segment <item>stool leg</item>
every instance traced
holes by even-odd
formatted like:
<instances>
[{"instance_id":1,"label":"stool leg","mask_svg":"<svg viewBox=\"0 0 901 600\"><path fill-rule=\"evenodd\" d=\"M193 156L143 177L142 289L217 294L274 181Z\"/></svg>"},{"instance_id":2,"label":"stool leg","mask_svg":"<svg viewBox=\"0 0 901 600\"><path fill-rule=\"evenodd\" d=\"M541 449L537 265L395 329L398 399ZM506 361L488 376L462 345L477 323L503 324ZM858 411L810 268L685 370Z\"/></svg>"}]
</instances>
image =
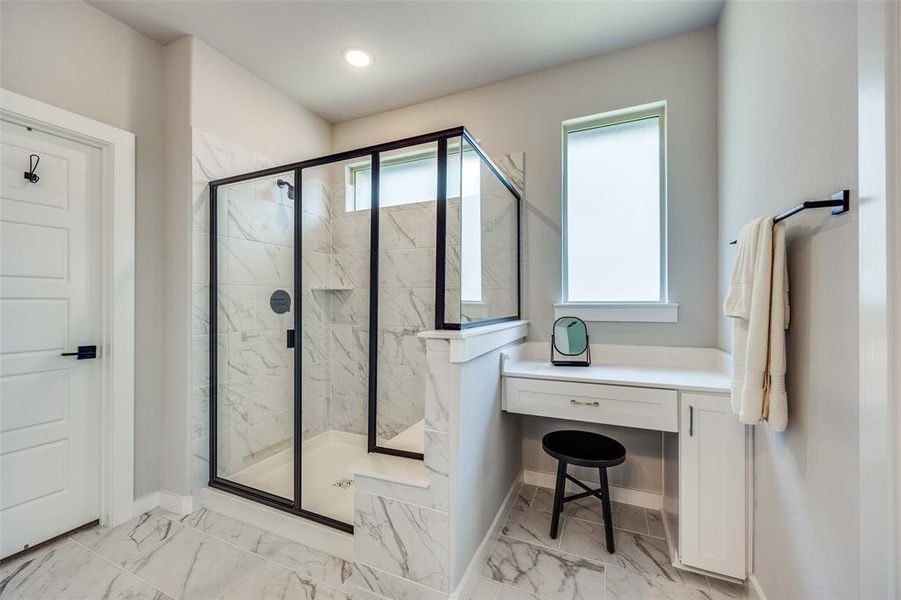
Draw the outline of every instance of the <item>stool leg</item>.
<instances>
[{"instance_id":1,"label":"stool leg","mask_svg":"<svg viewBox=\"0 0 901 600\"><path fill-rule=\"evenodd\" d=\"M606 468L599 468L600 481L603 501L602 502L607 551L611 553L615 553L612 516L609 487Z\"/></svg>"},{"instance_id":2,"label":"stool leg","mask_svg":"<svg viewBox=\"0 0 901 600\"><path fill-rule=\"evenodd\" d=\"M567 466L564 461L558 459L558 467L555 487L555 491L551 524L550 529L550 537L556 540L558 533L558 529L560 514L562 510L565 485L565 479Z\"/></svg>"}]
</instances>

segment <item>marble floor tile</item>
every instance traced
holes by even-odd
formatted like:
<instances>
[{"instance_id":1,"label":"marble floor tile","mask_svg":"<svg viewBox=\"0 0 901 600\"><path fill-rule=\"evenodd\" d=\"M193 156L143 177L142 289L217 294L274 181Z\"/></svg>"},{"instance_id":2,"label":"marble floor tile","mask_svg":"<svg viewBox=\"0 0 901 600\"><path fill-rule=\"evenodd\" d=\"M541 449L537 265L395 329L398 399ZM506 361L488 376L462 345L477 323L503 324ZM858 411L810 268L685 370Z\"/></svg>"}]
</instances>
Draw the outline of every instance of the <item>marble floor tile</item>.
<instances>
[{"instance_id":1,"label":"marble floor tile","mask_svg":"<svg viewBox=\"0 0 901 600\"><path fill-rule=\"evenodd\" d=\"M644 508L616 502L610 502L614 528L645 534L649 534L648 523ZM563 514L596 523L603 523L602 503L594 497L588 497L568 502L564 504ZM550 512L553 507L553 490L546 488L539 488L536 493L532 502L532 508ZM568 495L574 493L569 491Z\"/></svg>"},{"instance_id":2,"label":"marble floor tile","mask_svg":"<svg viewBox=\"0 0 901 600\"><path fill-rule=\"evenodd\" d=\"M506 585L502 585L495 600L549 600L540 596Z\"/></svg>"},{"instance_id":3,"label":"marble floor tile","mask_svg":"<svg viewBox=\"0 0 901 600\"><path fill-rule=\"evenodd\" d=\"M557 600L595 600L600 597L604 584L604 565L574 556L558 552L551 549L501 536L495 546L483 571L483 575L520 590Z\"/></svg>"},{"instance_id":4,"label":"marble floor tile","mask_svg":"<svg viewBox=\"0 0 901 600\"><path fill-rule=\"evenodd\" d=\"M352 564L344 560L257 528L220 514L202 508L188 515L180 518L172 513L163 514L188 526L223 540L240 548L259 555L290 569L303 576L340 588L352 574Z\"/></svg>"},{"instance_id":5,"label":"marble floor tile","mask_svg":"<svg viewBox=\"0 0 901 600\"><path fill-rule=\"evenodd\" d=\"M482 576L477 582L468 600L496 600L498 594L501 587L500 583L486 577Z\"/></svg>"},{"instance_id":6,"label":"marble floor tile","mask_svg":"<svg viewBox=\"0 0 901 600\"><path fill-rule=\"evenodd\" d=\"M550 538L550 531L551 513L522 507L516 503L511 511L502 529L502 534L508 537L557 549L560 545L565 517L561 517L561 521L558 527L558 535L556 539Z\"/></svg>"},{"instance_id":7,"label":"marble floor tile","mask_svg":"<svg viewBox=\"0 0 901 600\"><path fill-rule=\"evenodd\" d=\"M32 561L46 553L70 543L68 536L57 539L53 541L30 549L29 551L16 554L15 557L9 557L0 564L0 582L12 572L16 570L25 562Z\"/></svg>"},{"instance_id":8,"label":"marble floor tile","mask_svg":"<svg viewBox=\"0 0 901 600\"><path fill-rule=\"evenodd\" d=\"M660 511L646 509L648 524L648 531L649 535L663 539L665 539L665 531L662 518Z\"/></svg>"},{"instance_id":9,"label":"marble floor tile","mask_svg":"<svg viewBox=\"0 0 901 600\"><path fill-rule=\"evenodd\" d=\"M706 589L709 587L705 577L673 568L665 540L630 532L614 530L615 553L607 553L603 525L569 517L565 524L560 549L565 552L610 566L614 566L651 577L662 577L677 584Z\"/></svg>"},{"instance_id":10,"label":"marble floor tile","mask_svg":"<svg viewBox=\"0 0 901 600\"><path fill-rule=\"evenodd\" d=\"M114 528L99 528L76 534L73 539L175 598L217 598L224 595L240 582L271 563L213 537L157 514L145 514Z\"/></svg>"},{"instance_id":11,"label":"marble floor tile","mask_svg":"<svg viewBox=\"0 0 901 600\"><path fill-rule=\"evenodd\" d=\"M720 597L744 600L753 598L753 592L748 583L743 584L739 584L722 580L712 577L707 577L712 591L719 595Z\"/></svg>"},{"instance_id":12,"label":"marble floor tile","mask_svg":"<svg viewBox=\"0 0 901 600\"><path fill-rule=\"evenodd\" d=\"M517 502L521 502L525 504L525 506L530 506L533 499L538 489L536 485L524 484L519 490L517 498Z\"/></svg>"},{"instance_id":13,"label":"marble floor tile","mask_svg":"<svg viewBox=\"0 0 901 600\"><path fill-rule=\"evenodd\" d=\"M350 596L338 590L304 577L292 570L272 563L268 563L239 582L217 598L223 600L350 600Z\"/></svg>"},{"instance_id":14,"label":"marble floor tile","mask_svg":"<svg viewBox=\"0 0 901 600\"><path fill-rule=\"evenodd\" d=\"M699 588L678 584L666 578L639 574L628 570L615 567L608 567L606 571L606 600L719 600L720 596L713 592L708 588Z\"/></svg>"},{"instance_id":15,"label":"marble floor tile","mask_svg":"<svg viewBox=\"0 0 901 600\"><path fill-rule=\"evenodd\" d=\"M54 545L49 551L36 553L30 559L27 555L21 560L8 564L13 568L4 571L3 577L0 581L0 598L39 600L80 600L105 600L109 599L136 600L170 600L167 596L131 574L115 566L108 561L73 541L67 540L63 543Z\"/></svg>"}]
</instances>

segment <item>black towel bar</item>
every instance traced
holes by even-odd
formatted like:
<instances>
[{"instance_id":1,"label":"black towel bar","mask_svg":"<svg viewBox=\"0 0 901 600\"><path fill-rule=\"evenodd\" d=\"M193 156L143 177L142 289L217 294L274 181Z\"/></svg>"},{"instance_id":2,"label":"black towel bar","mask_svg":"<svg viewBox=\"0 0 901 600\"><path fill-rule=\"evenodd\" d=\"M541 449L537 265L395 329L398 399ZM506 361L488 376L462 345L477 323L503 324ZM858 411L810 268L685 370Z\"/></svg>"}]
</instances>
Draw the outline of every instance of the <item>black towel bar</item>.
<instances>
[{"instance_id":1,"label":"black towel bar","mask_svg":"<svg viewBox=\"0 0 901 600\"><path fill-rule=\"evenodd\" d=\"M830 200L813 200L805 201L798 205L774 217L774 224L786 219L791 216L807 209L832 207L832 215L842 214L849 211L850 190L843 190L832 195ZM738 240L731 240L730 245L736 244Z\"/></svg>"}]
</instances>

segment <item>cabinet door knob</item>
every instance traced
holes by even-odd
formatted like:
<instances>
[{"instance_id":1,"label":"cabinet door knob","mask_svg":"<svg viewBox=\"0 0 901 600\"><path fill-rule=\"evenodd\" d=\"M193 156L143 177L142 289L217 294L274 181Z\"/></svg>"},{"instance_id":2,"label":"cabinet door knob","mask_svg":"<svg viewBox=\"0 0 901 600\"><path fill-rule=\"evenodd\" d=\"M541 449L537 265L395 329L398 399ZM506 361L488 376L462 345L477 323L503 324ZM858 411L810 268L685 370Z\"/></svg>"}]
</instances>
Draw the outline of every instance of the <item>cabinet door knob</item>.
<instances>
[{"instance_id":1,"label":"cabinet door knob","mask_svg":"<svg viewBox=\"0 0 901 600\"><path fill-rule=\"evenodd\" d=\"M693 406L689 406L689 414L690 418L689 427L689 435L693 437Z\"/></svg>"}]
</instances>

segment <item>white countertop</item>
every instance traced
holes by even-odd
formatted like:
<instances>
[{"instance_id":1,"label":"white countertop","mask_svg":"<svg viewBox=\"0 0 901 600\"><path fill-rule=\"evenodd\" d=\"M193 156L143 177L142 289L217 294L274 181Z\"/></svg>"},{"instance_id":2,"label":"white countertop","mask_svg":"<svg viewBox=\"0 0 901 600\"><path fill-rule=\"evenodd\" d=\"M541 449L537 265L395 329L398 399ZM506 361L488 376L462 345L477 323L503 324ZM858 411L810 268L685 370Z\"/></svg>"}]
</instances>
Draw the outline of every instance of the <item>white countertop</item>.
<instances>
[{"instance_id":1,"label":"white countertop","mask_svg":"<svg viewBox=\"0 0 901 600\"><path fill-rule=\"evenodd\" d=\"M723 393L728 394L730 390L730 375L716 366L674 366L594 364L588 367L571 367L553 366L546 360L506 360L503 366L503 376L513 377L602 384L669 389L684 391Z\"/></svg>"}]
</instances>

